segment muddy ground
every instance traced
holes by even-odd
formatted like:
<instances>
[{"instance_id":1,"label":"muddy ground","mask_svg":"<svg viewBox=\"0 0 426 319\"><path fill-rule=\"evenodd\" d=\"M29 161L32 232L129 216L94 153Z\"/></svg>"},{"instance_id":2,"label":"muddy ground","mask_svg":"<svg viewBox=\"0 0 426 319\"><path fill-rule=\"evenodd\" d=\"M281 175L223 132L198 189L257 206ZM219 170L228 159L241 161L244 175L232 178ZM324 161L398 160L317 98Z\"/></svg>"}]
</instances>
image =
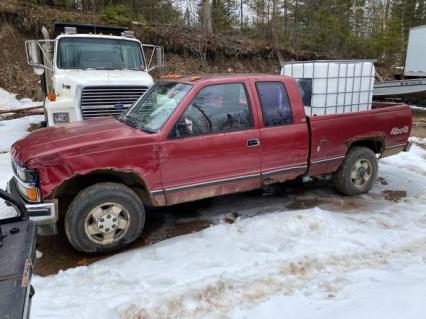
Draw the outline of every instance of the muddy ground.
<instances>
[{"instance_id":1,"label":"muddy ground","mask_svg":"<svg viewBox=\"0 0 426 319\"><path fill-rule=\"evenodd\" d=\"M416 137L425 138L426 136L426 111L417 110L413 110L413 120L414 118L413 125L411 135Z\"/></svg>"},{"instance_id":2,"label":"muddy ground","mask_svg":"<svg viewBox=\"0 0 426 319\"><path fill-rule=\"evenodd\" d=\"M187 234L198 231L218 223L232 223L237 218L246 218L275 211L285 211L317 207L335 211L348 211L352 209L362 207L365 203L365 197L348 197L337 194L330 182L316 180L303 184L292 182L264 190L231 195L196 202L173 207L148 211L145 229L142 236L127 249L132 249L148 245L173 237ZM53 274L65 269L82 265L87 265L109 256L92 256L78 253L70 246L62 229L60 229L59 235L51 237L38 237L37 249L43 253L42 257L37 259L35 273L43 276ZM412 136L426 137L426 112L415 110ZM364 195L371 197L397 202L403 200L406 196L406 190L384 190L380 196L373 194ZM386 187L387 181L379 174L378 182Z\"/></svg>"}]
</instances>

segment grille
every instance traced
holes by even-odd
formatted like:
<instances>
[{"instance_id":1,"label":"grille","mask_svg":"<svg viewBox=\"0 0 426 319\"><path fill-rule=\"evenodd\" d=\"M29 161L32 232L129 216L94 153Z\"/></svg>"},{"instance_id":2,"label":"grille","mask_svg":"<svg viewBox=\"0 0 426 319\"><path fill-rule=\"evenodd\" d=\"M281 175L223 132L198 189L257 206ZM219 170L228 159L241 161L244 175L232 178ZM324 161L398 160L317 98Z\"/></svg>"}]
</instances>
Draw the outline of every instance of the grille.
<instances>
[{"instance_id":1,"label":"grille","mask_svg":"<svg viewBox=\"0 0 426 319\"><path fill-rule=\"evenodd\" d=\"M95 87L86 87L82 90L81 101L81 108L83 119L104 116L119 116L123 111L128 109L149 87L143 86L97 86Z\"/></svg>"}]
</instances>

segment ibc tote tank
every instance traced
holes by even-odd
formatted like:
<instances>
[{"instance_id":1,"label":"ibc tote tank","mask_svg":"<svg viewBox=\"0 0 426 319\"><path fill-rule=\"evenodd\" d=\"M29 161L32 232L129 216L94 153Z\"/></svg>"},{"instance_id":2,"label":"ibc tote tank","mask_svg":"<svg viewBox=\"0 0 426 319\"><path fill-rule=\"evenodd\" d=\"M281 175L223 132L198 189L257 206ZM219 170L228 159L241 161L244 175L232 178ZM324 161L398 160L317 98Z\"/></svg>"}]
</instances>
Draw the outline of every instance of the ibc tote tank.
<instances>
[{"instance_id":1,"label":"ibc tote tank","mask_svg":"<svg viewBox=\"0 0 426 319\"><path fill-rule=\"evenodd\" d=\"M375 70L373 62L364 60L349 60L345 61L337 60L329 60L325 61L312 61L283 63L281 74L295 78L299 85L305 106L305 111L307 115L321 115L343 113L363 111L371 109L373 93Z\"/></svg>"}]
</instances>

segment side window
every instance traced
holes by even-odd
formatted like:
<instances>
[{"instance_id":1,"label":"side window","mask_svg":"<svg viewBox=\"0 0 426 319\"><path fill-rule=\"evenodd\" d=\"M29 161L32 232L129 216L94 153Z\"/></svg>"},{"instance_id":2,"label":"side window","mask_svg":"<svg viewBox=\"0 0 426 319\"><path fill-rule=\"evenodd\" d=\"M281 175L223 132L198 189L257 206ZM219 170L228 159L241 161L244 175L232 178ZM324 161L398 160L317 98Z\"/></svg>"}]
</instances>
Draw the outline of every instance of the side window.
<instances>
[{"instance_id":1,"label":"side window","mask_svg":"<svg viewBox=\"0 0 426 319\"><path fill-rule=\"evenodd\" d=\"M299 78L301 79L296 79L296 81L298 85L300 93L301 93L302 99L304 106L311 106L312 94L312 79L308 78Z\"/></svg>"},{"instance_id":2,"label":"side window","mask_svg":"<svg viewBox=\"0 0 426 319\"><path fill-rule=\"evenodd\" d=\"M252 117L244 84L236 83L229 84L213 85L204 88L196 95L179 120L176 126L175 136L191 136L211 133L214 132L221 132L247 129L253 127Z\"/></svg>"},{"instance_id":3,"label":"side window","mask_svg":"<svg viewBox=\"0 0 426 319\"><path fill-rule=\"evenodd\" d=\"M267 127L278 125L283 125L292 123L292 113L290 104L288 96L284 86L281 82L257 82L256 86L260 101L264 120L264 125Z\"/></svg>"}]
</instances>

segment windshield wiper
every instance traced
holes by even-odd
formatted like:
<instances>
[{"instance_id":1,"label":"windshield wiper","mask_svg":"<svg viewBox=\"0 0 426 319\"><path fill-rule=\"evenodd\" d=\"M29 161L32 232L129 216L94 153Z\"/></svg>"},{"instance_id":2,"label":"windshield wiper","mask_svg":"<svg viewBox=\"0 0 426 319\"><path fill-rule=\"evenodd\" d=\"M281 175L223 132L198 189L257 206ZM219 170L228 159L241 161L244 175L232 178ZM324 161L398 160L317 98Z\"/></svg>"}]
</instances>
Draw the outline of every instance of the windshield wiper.
<instances>
[{"instance_id":1,"label":"windshield wiper","mask_svg":"<svg viewBox=\"0 0 426 319\"><path fill-rule=\"evenodd\" d=\"M119 121L134 128L138 128L138 121L135 119L128 116L124 114L123 114L118 117L118 119Z\"/></svg>"},{"instance_id":2,"label":"windshield wiper","mask_svg":"<svg viewBox=\"0 0 426 319\"><path fill-rule=\"evenodd\" d=\"M148 128L140 124L138 119L133 118L123 114L117 119L121 122L132 127L140 130L147 133L152 134L156 133L156 131Z\"/></svg>"}]
</instances>

